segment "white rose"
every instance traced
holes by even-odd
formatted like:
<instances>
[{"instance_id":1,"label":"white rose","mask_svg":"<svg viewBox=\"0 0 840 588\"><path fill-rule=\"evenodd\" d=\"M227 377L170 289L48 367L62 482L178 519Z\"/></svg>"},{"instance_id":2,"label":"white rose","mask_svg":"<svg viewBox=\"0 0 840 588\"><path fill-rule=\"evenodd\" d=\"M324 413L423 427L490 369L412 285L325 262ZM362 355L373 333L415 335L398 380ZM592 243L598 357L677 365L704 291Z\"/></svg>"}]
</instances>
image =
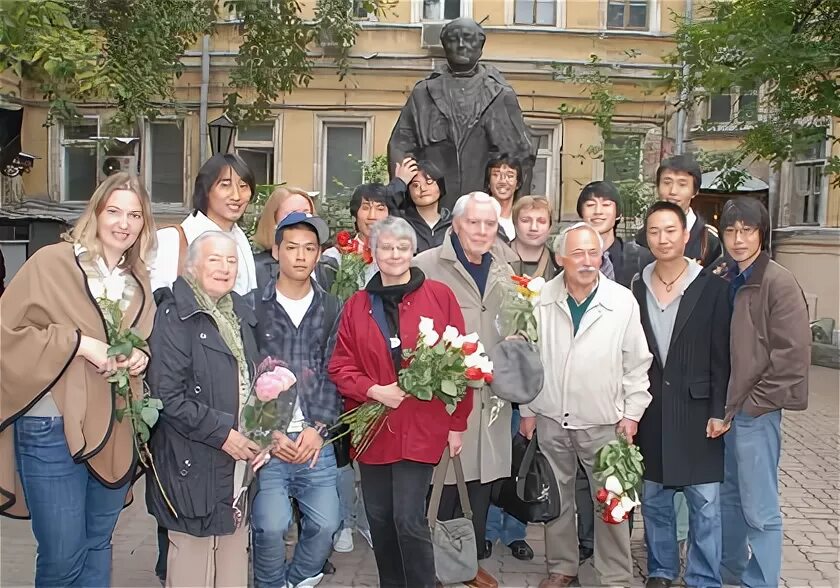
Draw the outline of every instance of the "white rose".
<instances>
[{"instance_id":1,"label":"white rose","mask_svg":"<svg viewBox=\"0 0 840 588\"><path fill-rule=\"evenodd\" d=\"M469 368L472 367L476 367L481 368L483 363L482 357L479 353L474 353L465 357L464 360L465 367Z\"/></svg>"},{"instance_id":2,"label":"white rose","mask_svg":"<svg viewBox=\"0 0 840 588\"><path fill-rule=\"evenodd\" d=\"M619 504L611 510L611 516L615 522L621 522L626 512L624 508Z\"/></svg>"},{"instance_id":3,"label":"white rose","mask_svg":"<svg viewBox=\"0 0 840 588\"><path fill-rule=\"evenodd\" d=\"M626 513L632 509L637 506L635 500L634 500L625 494L621 497L620 501L620 505Z\"/></svg>"},{"instance_id":4,"label":"white rose","mask_svg":"<svg viewBox=\"0 0 840 588\"><path fill-rule=\"evenodd\" d=\"M105 287L101 280L91 280L88 284L92 297L97 300L103 298L105 295Z\"/></svg>"},{"instance_id":5,"label":"white rose","mask_svg":"<svg viewBox=\"0 0 840 588\"><path fill-rule=\"evenodd\" d=\"M451 343L451 346L456 349L461 349L463 344L463 337L459 335L459 336L454 339Z\"/></svg>"},{"instance_id":6,"label":"white rose","mask_svg":"<svg viewBox=\"0 0 840 588\"><path fill-rule=\"evenodd\" d=\"M487 356L481 356L481 362L479 366L483 373L493 373L493 364Z\"/></svg>"},{"instance_id":7,"label":"white rose","mask_svg":"<svg viewBox=\"0 0 840 588\"><path fill-rule=\"evenodd\" d=\"M477 348L476 353L481 354L485 354L485 349L482 343L480 342L477 343Z\"/></svg>"},{"instance_id":8,"label":"white rose","mask_svg":"<svg viewBox=\"0 0 840 588\"><path fill-rule=\"evenodd\" d=\"M606 488L608 492L611 492L617 495L621 495L623 492L623 488L617 477L613 475L607 477L604 488Z\"/></svg>"},{"instance_id":9,"label":"white rose","mask_svg":"<svg viewBox=\"0 0 840 588\"><path fill-rule=\"evenodd\" d=\"M539 294L544 286L546 282L543 277L538 277L529 281L527 288L530 291Z\"/></svg>"},{"instance_id":10,"label":"white rose","mask_svg":"<svg viewBox=\"0 0 840 588\"><path fill-rule=\"evenodd\" d=\"M479 337L477 333L473 332L473 333L466 335L462 337L462 342L465 343L479 343Z\"/></svg>"},{"instance_id":11,"label":"white rose","mask_svg":"<svg viewBox=\"0 0 840 588\"><path fill-rule=\"evenodd\" d=\"M445 329L442 335L442 340L448 344L452 344L459 336L458 330L453 326L449 325Z\"/></svg>"},{"instance_id":12,"label":"white rose","mask_svg":"<svg viewBox=\"0 0 840 588\"><path fill-rule=\"evenodd\" d=\"M431 330L422 334L424 341L429 347L433 347L437 343L440 338L440 336L435 330Z\"/></svg>"},{"instance_id":13,"label":"white rose","mask_svg":"<svg viewBox=\"0 0 840 588\"><path fill-rule=\"evenodd\" d=\"M434 323L433 319L426 317L421 317L420 320L418 329L421 334L429 333L434 331Z\"/></svg>"},{"instance_id":14,"label":"white rose","mask_svg":"<svg viewBox=\"0 0 840 588\"><path fill-rule=\"evenodd\" d=\"M125 277L120 273L113 273L104 279L104 294L107 299L118 302L122 299L123 292L125 287Z\"/></svg>"}]
</instances>

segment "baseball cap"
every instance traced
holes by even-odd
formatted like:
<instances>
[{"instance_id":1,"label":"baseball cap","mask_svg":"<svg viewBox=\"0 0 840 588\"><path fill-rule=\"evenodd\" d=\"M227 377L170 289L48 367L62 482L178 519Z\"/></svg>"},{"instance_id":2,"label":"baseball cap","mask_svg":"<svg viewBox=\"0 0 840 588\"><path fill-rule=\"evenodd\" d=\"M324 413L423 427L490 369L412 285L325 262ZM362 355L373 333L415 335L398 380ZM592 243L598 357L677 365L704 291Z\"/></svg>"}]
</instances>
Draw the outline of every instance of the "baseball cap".
<instances>
[{"instance_id":1,"label":"baseball cap","mask_svg":"<svg viewBox=\"0 0 840 588\"><path fill-rule=\"evenodd\" d=\"M322 218L303 212L292 212L282 219L276 228L275 235L275 243L279 243L282 230L295 225L304 224L313 228L317 235L319 244L323 245L329 240L329 228L326 222Z\"/></svg>"}]
</instances>

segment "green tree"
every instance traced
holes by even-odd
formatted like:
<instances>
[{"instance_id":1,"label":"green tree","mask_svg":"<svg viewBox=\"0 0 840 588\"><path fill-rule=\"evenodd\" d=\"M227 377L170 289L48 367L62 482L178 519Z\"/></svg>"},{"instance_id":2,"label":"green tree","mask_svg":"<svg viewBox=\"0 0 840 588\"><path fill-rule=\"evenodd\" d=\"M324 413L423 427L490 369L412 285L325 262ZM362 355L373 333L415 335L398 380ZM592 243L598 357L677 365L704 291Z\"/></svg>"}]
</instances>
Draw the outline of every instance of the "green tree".
<instances>
[{"instance_id":1,"label":"green tree","mask_svg":"<svg viewBox=\"0 0 840 588\"><path fill-rule=\"evenodd\" d=\"M347 72L347 57L359 27L351 17L354 0L319 0L314 21L305 21L301 16L301 4L295 0L0 0L0 71L9 69L20 78L32 82L49 103L50 124L54 118L66 119L77 115L76 104L89 101L113 105L117 112L109 124L113 133L133 128L140 117L155 118L163 109L180 108L174 96L174 80L184 71L180 56L204 34L214 33L219 5L236 11L243 40L230 77L230 90L224 99L233 119L252 120L266 117L269 105L282 94L308 83L312 76L313 58L305 51L312 42L326 35L330 38L339 76ZM362 0L361 5L371 13L382 13L391 0ZM240 89L254 89L256 97L250 101L243 100Z\"/></svg>"},{"instance_id":2,"label":"green tree","mask_svg":"<svg viewBox=\"0 0 840 588\"><path fill-rule=\"evenodd\" d=\"M825 123L828 118L840 116L840 0L714 0L700 10L700 18L690 20L677 15L676 50L665 59L676 67L663 75L666 83L684 99L677 104L678 108L689 110L709 94L732 88L762 88L758 121L734 120L731 126L744 132L741 146L727 157L732 162L754 157L769 161L776 166L806 150L826 134ZM832 157L828 159L827 174L840 172L840 158Z\"/></svg>"}]
</instances>

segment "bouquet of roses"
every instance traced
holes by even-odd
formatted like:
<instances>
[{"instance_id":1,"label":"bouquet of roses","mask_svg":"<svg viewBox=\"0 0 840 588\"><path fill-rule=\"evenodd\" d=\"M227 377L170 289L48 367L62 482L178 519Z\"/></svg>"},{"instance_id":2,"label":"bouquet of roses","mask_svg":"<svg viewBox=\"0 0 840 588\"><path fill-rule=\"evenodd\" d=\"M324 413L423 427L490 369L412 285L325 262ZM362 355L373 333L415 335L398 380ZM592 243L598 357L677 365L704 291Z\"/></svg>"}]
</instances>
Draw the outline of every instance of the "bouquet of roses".
<instances>
[{"instance_id":1,"label":"bouquet of roses","mask_svg":"<svg viewBox=\"0 0 840 588\"><path fill-rule=\"evenodd\" d=\"M454 326L447 326L441 335L435 330L433 319L421 317L417 345L413 350L404 350L403 357L406 366L399 372L399 386L405 392L425 402L437 398L445 404L450 413L466 394L467 387L480 388L493 380L493 364L486 356L476 333L462 336ZM352 443L359 455L369 446L385 423L390 409L376 401L369 401L339 416L339 422L348 425Z\"/></svg>"},{"instance_id":2,"label":"bouquet of roses","mask_svg":"<svg viewBox=\"0 0 840 588\"><path fill-rule=\"evenodd\" d=\"M499 333L505 337L513 335L522 335L530 341L535 343L538 338L538 332L536 318L534 314L534 308L538 300L541 291L545 284L545 280L541 277L533 278L526 276L513 275L505 296L502 301L498 321Z\"/></svg>"},{"instance_id":3,"label":"bouquet of roses","mask_svg":"<svg viewBox=\"0 0 840 588\"><path fill-rule=\"evenodd\" d=\"M330 289L331 293L344 301L357 292L364 284L364 273L373 260L370 249L366 246L360 246L358 241L351 236L348 231L340 231L336 236L336 246L340 255L339 265L335 279Z\"/></svg>"},{"instance_id":4,"label":"bouquet of roses","mask_svg":"<svg viewBox=\"0 0 840 588\"><path fill-rule=\"evenodd\" d=\"M293 404L276 402L280 395L289 391L296 383L296 377L282 362L268 356L257 368L253 382L240 416L240 429L243 434L264 449L272 446L272 433L277 430L285 431L291 423Z\"/></svg>"},{"instance_id":5,"label":"bouquet of roses","mask_svg":"<svg viewBox=\"0 0 840 588\"><path fill-rule=\"evenodd\" d=\"M643 471L643 458L637 446L630 444L624 436L619 436L618 440L610 441L596 453L593 474L595 478L604 482L604 486L597 491L596 499L602 506L602 519L609 524L618 524L629 518L631 510L640 504L639 493Z\"/></svg>"}]
</instances>

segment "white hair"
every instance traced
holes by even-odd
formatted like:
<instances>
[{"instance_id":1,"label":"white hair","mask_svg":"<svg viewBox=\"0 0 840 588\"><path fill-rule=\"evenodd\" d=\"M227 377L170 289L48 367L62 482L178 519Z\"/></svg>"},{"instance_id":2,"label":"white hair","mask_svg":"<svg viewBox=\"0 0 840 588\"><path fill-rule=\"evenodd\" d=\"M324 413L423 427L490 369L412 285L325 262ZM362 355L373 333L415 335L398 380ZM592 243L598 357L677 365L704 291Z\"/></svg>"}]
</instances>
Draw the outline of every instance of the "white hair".
<instances>
[{"instance_id":1,"label":"white hair","mask_svg":"<svg viewBox=\"0 0 840 588\"><path fill-rule=\"evenodd\" d=\"M413 252L417 250L417 238L415 230L407 221L400 217L394 216L389 216L377 222L371 227L369 238L371 250L375 250L378 242L381 237L386 234L390 235L399 240L408 239L411 243Z\"/></svg>"},{"instance_id":2,"label":"white hair","mask_svg":"<svg viewBox=\"0 0 840 588\"><path fill-rule=\"evenodd\" d=\"M494 198L485 192L475 191L462 196L458 198L452 210L452 220L458 218L464 214L469 203L472 202L483 204L490 203L496 213L497 221L501 214L501 204Z\"/></svg>"},{"instance_id":3,"label":"white hair","mask_svg":"<svg viewBox=\"0 0 840 588\"><path fill-rule=\"evenodd\" d=\"M234 245L234 249L238 258L238 248L236 240L231 234L220 231L206 231L200 235L190 243L187 253L186 259L184 263L184 271L191 276L195 276L193 272L202 254L203 244L208 241L217 240L224 240L228 241Z\"/></svg>"},{"instance_id":4,"label":"white hair","mask_svg":"<svg viewBox=\"0 0 840 588\"><path fill-rule=\"evenodd\" d=\"M603 253L604 247L603 239L596 229L587 223L583 222L577 222L561 231L554 241L553 247L555 254L562 256L566 256L566 242L569 234L575 231L584 230L589 230L595 235L598 241L601 252Z\"/></svg>"}]
</instances>

